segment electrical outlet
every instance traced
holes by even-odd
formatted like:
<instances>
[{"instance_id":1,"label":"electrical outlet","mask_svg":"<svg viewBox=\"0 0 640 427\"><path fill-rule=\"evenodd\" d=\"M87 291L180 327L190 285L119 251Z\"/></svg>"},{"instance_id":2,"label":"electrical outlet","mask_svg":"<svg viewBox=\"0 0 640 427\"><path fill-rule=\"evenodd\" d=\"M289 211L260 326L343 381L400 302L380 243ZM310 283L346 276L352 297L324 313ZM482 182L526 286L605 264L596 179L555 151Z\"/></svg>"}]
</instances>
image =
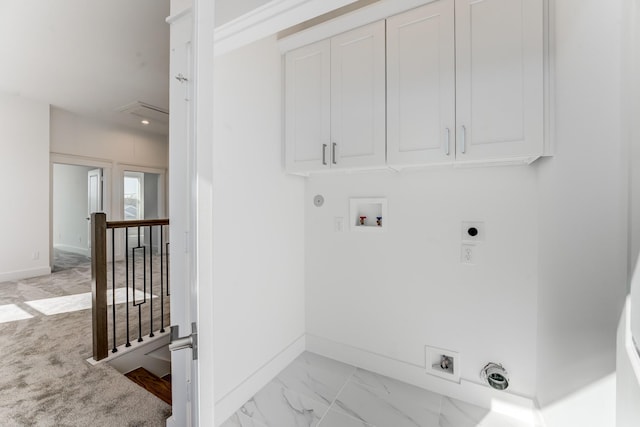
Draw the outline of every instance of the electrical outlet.
<instances>
[{"instance_id":1,"label":"electrical outlet","mask_svg":"<svg viewBox=\"0 0 640 427\"><path fill-rule=\"evenodd\" d=\"M464 242L481 242L485 240L485 226L483 222L472 222L466 221L462 222L461 233L461 240Z\"/></svg>"},{"instance_id":2,"label":"electrical outlet","mask_svg":"<svg viewBox=\"0 0 640 427\"><path fill-rule=\"evenodd\" d=\"M33 260L38 260L39 258L39 251L34 251L32 256Z\"/></svg>"},{"instance_id":3,"label":"electrical outlet","mask_svg":"<svg viewBox=\"0 0 640 427\"><path fill-rule=\"evenodd\" d=\"M463 244L461 247L461 262L464 264L474 264L475 258L475 246L470 244Z\"/></svg>"},{"instance_id":4,"label":"electrical outlet","mask_svg":"<svg viewBox=\"0 0 640 427\"><path fill-rule=\"evenodd\" d=\"M334 217L334 232L342 232L344 228L344 218L342 217Z\"/></svg>"}]
</instances>

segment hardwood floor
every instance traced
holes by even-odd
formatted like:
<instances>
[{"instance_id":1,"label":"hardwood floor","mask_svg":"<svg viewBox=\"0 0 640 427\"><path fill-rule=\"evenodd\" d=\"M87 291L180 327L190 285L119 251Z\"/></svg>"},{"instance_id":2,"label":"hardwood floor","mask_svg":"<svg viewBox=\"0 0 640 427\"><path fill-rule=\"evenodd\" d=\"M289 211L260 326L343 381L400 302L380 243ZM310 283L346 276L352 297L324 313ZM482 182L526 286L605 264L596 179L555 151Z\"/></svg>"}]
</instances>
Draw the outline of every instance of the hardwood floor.
<instances>
[{"instance_id":1,"label":"hardwood floor","mask_svg":"<svg viewBox=\"0 0 640 427\"><path fill-rule=\"evenodd\" d=\"M162 378L161 378L150 372L144 368L140 367L125 374L125 376L162 400L170 406L172 401L171 389L170 374Z\"/></svg>"}]
</instances>

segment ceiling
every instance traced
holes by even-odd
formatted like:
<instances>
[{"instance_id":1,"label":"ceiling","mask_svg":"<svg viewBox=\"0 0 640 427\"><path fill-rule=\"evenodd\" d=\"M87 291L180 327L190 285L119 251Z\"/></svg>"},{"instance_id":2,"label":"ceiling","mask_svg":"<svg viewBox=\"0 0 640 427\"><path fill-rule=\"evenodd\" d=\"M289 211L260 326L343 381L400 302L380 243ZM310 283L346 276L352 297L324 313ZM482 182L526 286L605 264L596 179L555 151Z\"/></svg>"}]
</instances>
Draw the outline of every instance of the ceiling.
<instances>
[{"instance_id":1,"label":"ceiling","mask_svg":"<svg viewBox=\"0 0 640 427\"><path fill-rule=\"evenodd\" d=\"M169 0L0 0L0 91L39 100L80 115L157 134L168 135L168 125L154 121L145 127L138 116L117 112L119 107L138 101L169 111L169 27L165 20L169 13Z\"/></svg>"}]
</instances>

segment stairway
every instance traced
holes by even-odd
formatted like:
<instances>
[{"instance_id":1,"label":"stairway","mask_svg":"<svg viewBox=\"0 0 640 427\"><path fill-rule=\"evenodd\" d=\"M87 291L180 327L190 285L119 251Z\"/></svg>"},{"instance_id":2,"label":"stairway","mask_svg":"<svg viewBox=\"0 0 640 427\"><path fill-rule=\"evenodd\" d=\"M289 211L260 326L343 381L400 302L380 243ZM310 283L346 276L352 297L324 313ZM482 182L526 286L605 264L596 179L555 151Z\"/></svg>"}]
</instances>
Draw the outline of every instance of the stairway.
<instances>
[{"instance_id":1,"label":"stairway","mask_svg":"<svg viewBox=\"0 0 640 427\"><path fill-rule=\"evenodd\" d=\"M125 374L125 376L162 400L166 403L170 405L172 404L171 386L171 375L168 374L161 378L146 369L142 367L140 367Z\"/></svg>"}]
</instances>

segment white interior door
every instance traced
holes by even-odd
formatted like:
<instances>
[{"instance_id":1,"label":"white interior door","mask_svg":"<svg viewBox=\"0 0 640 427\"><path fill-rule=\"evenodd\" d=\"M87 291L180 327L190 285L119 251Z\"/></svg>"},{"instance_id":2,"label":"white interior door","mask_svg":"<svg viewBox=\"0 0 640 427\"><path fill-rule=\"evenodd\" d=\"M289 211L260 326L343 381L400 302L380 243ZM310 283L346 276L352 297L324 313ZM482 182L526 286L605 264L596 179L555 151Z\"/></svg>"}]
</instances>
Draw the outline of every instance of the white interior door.
<instances>
[{"instance_id":1,"label":"white interior door","mask_svg":"<svg viewBox=\"0 0 640 427\"><path fill-rule=\"evenodd\" d=\"M102 169L98 169L89 170L87 174L88 200L88 212L87 219L90 219L91 213L103 211L102 200L102 194L103 190L102 185ZM87 239L88 251L89 255L91 252L91 238ZM91 236L91 224L88 220L88 236Z\"/></svg>"}]
</instances>

